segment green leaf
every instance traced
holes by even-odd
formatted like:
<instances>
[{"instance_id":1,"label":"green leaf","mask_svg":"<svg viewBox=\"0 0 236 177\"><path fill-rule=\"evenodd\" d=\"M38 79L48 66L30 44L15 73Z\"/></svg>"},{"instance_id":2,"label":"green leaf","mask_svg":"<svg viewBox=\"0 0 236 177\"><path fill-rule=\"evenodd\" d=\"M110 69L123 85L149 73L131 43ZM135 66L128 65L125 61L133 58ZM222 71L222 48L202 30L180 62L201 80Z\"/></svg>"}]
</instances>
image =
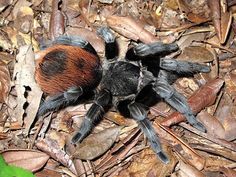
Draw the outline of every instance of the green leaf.
<instances>
[{"instance_id":1,"label":"green leaf","mask_svg":"<svg viewBox=\"0 0 236 177\"><path fill-rule=\"evenodd\" d=\"M35 177L32 172L29 171L22 168L11 165L8 165L5 161L1 154L0 155L0 177Z\"/></svg>"}]
</instances>

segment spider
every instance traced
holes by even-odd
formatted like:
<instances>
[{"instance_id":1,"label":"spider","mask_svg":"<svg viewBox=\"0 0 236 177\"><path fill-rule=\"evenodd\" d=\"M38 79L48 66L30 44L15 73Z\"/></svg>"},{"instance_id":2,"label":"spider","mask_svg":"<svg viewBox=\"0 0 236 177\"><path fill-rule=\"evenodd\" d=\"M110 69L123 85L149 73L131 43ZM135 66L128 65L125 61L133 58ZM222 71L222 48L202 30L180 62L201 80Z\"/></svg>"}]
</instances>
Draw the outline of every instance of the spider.
<instances>
[{"instance_id":1,"label":"spider","mask_svg":"<svg viewBox=\"0 0 236 177\"><path fill-rule=\"evenodd\" d=\"M37 83L41 86L42 90L49 95L48 99L41 104L38 113L39 116L43 115L48 112L75 103L88 98L94 93L93 103L87 112L80 128L74 135L71 140L72 143L81 142L90 132L96 122L104 115L106 111L113 107L124 116L133 118L137 121L139 126L148 140L153 150L164 164L169 162L167 155L163 151L158 137L156 134L151 122L147 116L149 107L163 99L170 105L185 116L188 122L194 127L204 132L206 131L204 126L195 118L184 96L177 92L171 85L176 79L184 74L191 74L210 71L209 67L201 64L167 58L162 58L167 54L178 50L178 45L174 43L170 44L166 44L158 42L147 44L141 43L127 50L125 59L118 59L118 48L115 37L111 30L107 27L100 27L97 32L100 37L105 41L105 61L101 64L98 55L90 43L79 37L71 36L61 36L53 41L42 51L40 60L38 62L35 75Z\"/></svg>"}]
</instances>

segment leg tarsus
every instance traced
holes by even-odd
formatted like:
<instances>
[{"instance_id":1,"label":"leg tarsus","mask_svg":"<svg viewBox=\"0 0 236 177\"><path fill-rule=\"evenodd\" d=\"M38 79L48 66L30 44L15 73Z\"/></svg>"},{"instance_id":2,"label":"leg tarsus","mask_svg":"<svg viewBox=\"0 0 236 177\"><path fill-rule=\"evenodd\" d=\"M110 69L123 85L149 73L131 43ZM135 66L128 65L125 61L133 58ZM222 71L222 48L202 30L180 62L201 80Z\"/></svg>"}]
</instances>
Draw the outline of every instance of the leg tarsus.
<instances>
[{"instance_id":1,"label":"leg tarsus","mask_svg":"<svg viewBox=\"0 0 236 177\"><path fill-rule=\"evenodd\" d=\"M150 121L147 117L147 111L144 106L144 105L135 102L128 105L128 109L129 107L131 117L135 119L138 123L140 127L150 143L151 146L154 151L157 155L160 160L164 163L167 164L169 161L168 157L166 156L162 150L160 142Z\"/></svg>"}]
</instances>

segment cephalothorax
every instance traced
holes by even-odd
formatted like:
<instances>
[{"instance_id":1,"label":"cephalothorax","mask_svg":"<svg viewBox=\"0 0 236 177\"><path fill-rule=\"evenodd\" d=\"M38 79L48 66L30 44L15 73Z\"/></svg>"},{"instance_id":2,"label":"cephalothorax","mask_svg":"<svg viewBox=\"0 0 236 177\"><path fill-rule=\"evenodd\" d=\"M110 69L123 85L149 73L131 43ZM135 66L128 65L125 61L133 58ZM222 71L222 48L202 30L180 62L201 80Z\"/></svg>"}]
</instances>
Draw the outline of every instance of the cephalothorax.
<instances>
[{"instance_id":1,"label":"cephalothorax","mask_svg":"<svg viewBox=\"0 0 236 177\"><path fill-rule=\"evenodd\" d=\"M158 137L155 132L150 121L147 116L148 111L148 107L156 103L162 98L174 108L185 116L190 124L201 131L205 131L204 126L199 122L196 119L187 103L186 99L170 85L175 81L179 74L192 74L200 72L210 72L209 67L201 64L162 58L162 56L179 49L176 44L165 44L158 42L147 44L140 44L128 50L125 59L118 59L118 50L115 38L110 29L103 27L98 30L98 34L104 39L106 59L102 65L93 47L86 41L78 37L61 36L50 44L39 61L36 71L36 80L45 92L49 94L49 99L42 103L39 110L38 115L42 115L49 111L56 110L87 97L97 88L94 100L92 105L86 114L82 124L78 132L72 137L72 143L81 142L89 133L97 120L101 118L108 109L113 106L123 115L135 119L149 141L151 146L161 161L168 164L168 158L162 150Z\"/></svg>"}]
</instances>

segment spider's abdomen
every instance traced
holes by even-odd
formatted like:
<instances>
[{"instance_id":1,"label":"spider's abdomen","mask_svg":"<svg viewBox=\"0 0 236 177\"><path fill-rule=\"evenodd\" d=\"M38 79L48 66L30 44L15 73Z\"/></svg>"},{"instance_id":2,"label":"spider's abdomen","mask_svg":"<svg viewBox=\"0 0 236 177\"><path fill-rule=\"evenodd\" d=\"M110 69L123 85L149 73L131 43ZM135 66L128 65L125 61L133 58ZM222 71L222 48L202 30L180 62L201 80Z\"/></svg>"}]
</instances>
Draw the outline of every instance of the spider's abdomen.
<instances>
[{"instance_id":1,"label":"spider's abdomen","mask_svg":"<svg viewBox=\"0 0 236 177\"><path fill-rule=\"evenodd\" d=\"M118 62L112 63L109 67L103 78L101 85L101 86L106 88L110 90L113 96L127 96L131 94L135 94L137 91L137 89L139 81L140 71L139 67L133 64L125 62L119 61Z\"/></svg>"},{"instance_id":2,"label":"spider's abdomen","mask_svg":"<svg viewBox=\"0 0 236 177\"><path fill-rule=\"evenodd\" d=\"M37 82L45 93L52 95L62 92L66 91L68 88L78 86L85 88L93 89L99 84L102 74L100 62L99 58L95 55L81 48L76 46L60 45L55 45L44 50L46 51L41 52L40 58L37 64L36 68L35 77Z\"/></svg>"}]
</instances>

